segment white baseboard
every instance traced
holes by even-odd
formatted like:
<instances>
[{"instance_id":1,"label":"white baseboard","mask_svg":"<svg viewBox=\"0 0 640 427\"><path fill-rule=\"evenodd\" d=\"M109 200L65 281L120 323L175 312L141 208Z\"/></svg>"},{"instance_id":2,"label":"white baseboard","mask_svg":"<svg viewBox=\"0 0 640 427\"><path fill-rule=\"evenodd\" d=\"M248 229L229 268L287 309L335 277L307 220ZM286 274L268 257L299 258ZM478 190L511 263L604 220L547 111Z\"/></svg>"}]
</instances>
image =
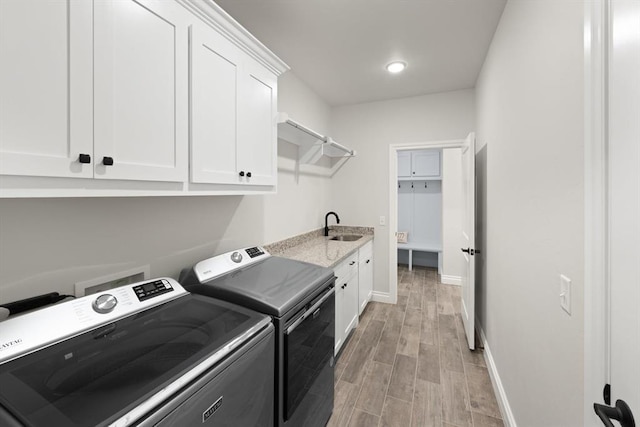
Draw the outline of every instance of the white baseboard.
<instances>
[{"instance_id":1,"label":"white baseboard","mask_svg":"<svg viewBox=\"0 0 640 427\"><path fill-rule=\"evenodd\" d=\"M476 321L476 326L484 347L484 357L496 397L502 416L503 421L506 427L517 427L517 425L512 411L509 404L507 396L505 391L492 355L484 332L477 318Z\"/></svg>"},{"instance_id":2,"label":"white baseboard","mask_svg":"<svg viewBox=\"0 0 640 427\"><path fill-rule=\"evenodd\" d=\"M389 293L385 292L373 291L371 301L380 302L384 303L395 304L397 301L392 298Z\"/></svg>"},{"instance_id":3,"label":"white baseboard","mask_svg":"<svg viewBox=\"0 0 640 427\"><path fill-rule=\"evenodd\" d=\"M442 275L441 278L441 283L451 285L461 286L462 284L461 282L462 280L460 276L458 276Z\"/></svg>"}]
</instances>

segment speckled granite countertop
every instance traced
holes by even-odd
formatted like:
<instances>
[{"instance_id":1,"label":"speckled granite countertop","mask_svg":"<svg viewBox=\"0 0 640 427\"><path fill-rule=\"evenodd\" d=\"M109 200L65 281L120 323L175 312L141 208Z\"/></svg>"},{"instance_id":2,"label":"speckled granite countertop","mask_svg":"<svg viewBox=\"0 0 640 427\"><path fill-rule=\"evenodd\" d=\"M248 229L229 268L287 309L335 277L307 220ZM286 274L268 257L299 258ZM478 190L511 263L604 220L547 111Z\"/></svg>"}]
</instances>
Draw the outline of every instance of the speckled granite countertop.
<instances>
[{"instance_id":1,"label":"speckled granite countertop","mask_svg":"<svg viewBox=\"0 0 640 427\"><path fill-rule=\"evenodd\" d=\"M265 249L272 255L311 263L325 267L333 268L368 242L372 240L374 236L372 227L331 226L330 237L323 236L323 229L317 230L264 246ZM345 241L335 241L329 240L333 235L357 234L364 236L356 241L349 242Z\"/></svg>"}]
</instances>

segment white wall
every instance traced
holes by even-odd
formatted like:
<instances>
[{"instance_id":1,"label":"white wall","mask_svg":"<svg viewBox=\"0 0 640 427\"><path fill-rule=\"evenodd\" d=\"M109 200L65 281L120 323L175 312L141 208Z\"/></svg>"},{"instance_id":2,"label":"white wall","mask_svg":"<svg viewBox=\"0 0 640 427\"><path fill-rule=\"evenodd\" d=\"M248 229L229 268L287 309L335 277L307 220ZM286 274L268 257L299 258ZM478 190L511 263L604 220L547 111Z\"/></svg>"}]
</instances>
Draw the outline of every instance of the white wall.
<instances>
[{"instance_id":1,"label":"white wall","mask_svg":"<svg viewBox=\"0 0 640 427\"><path fill-rule=\"evenodd\" d=\"M513 414L518 426L583 426L583 420L583 228L584 224L583 139L583 2L566 0L512 0L507 3L477 84L477 135L481 156L483 210L486 216L482 234L485 277L481 278L479 317ZM573 286L572 315L568 316L559 306L559 274L571 277Z\"/></svg>"},{"instance_id":2,"label":"white wall","mask_svg":"<svg viewBox=\"0 0 640 427\"><path fill-rule=\"evenodd\" d=\"M244 246L268 243L322 227L324 213L329 209L330 179L306 172L293 173L297 148L281 140L278 148L279 154L278 195L249 196L106 198L0 200L0 303L53 291L71 293L75 282L125 270L139 265L150 264L152 276L177 276L182 268L210 256ZM292 74L288 72L279 79L279 109L322 133L327 131L330 115L328 106Z\"/></svg>"},{"instance_id":3,"label":"white wall","mask_svg":"<svg viewBox=\"0 0 640 427\"><path fill-rule=\"evenodd\" d=\"M442 279L443 283L460 284L463 268L461 246L462 224L462 166L461 149L455 148L453 149L444 149L442 155L443 174L442 185L442 224L443 242Z\"/></svg>"},{"instance_id":4,"label":"white wall","mask_svg":"<svg viewBox=\"0 0 640 427\"><path fill-rule=\"evenodd\" d=\"M355 224L375 227L374 251L376 262L374 268L374 291L389 293L389 256L388 227L379 225L379 216L389 217L389 145L393 144L455 139L464 139L475 126L475 102L473 89L451 92L333 108L331 114L331 133L337 141L358 151L357 157L352 158L332 179L333 206L345 224Z\"/></svg>"}]
</instances>

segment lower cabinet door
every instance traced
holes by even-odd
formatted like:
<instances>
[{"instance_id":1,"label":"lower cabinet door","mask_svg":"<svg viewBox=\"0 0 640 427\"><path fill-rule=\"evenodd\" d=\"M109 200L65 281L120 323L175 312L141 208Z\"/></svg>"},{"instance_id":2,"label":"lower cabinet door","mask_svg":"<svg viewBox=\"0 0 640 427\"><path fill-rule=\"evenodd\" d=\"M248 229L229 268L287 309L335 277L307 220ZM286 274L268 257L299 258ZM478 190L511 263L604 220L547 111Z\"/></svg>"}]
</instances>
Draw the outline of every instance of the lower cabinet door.
<instances>
[{"instance_id":1,"label":"lower cabinet door","mask_svg":"<svg viewBox=\"0 0 640 427\"><path fill-rule=\"evenodd\" d=\"M340 281L336 281L335 302L335 350L334 355L337 355L343 343L344 339L344 327L343 323L344 321L343 309L344 303L344 283Z\"/></svg>"},{"instance_id":2,"label":"lower cabinet door","mask_svg":"<svg viewBox=\"0 0 640 427\"><path fill-rule=\"evenodd\" d=\"M359 313L358 306L358 275L354 274L347 282L344 292L343 317L344 315L344 337L346 338L352 329L356 327L358 323L358 317Z\"/></svg>"},{"instance_id":3,"label":"lower cabinet door","mask_svg":"<svg viewBox=\"0 0 640 427\"><path fill-rule=\"evenodd\" d=\"M359 314L362 314L366 306L371 299L373 286L373 263L372 256L370 255L359 263L359 290L358 294Z\"/></svg>"}]
</instances>

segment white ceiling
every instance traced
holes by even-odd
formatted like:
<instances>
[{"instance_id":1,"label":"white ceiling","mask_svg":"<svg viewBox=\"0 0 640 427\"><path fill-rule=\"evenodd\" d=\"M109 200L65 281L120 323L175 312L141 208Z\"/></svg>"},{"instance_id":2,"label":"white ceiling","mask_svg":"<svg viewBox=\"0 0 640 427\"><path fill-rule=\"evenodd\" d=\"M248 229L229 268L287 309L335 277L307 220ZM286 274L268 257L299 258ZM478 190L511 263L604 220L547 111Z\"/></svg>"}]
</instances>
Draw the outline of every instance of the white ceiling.
<instances>
[{"instance_id":1,"label":"white ceiling","mask_svg":"<svg viewBox=\"0 0 640 427\"><path fill-rule=\"evenodd\" d=\"M412 96L474 87L477 78L506 0L215 0L219 5L291 67L293 72L329 104L333 106ZM397 75L392 75L385 71L385 65L394 60L402 60L408 63L407 70Z\"/></svg>"}]
</instances>

